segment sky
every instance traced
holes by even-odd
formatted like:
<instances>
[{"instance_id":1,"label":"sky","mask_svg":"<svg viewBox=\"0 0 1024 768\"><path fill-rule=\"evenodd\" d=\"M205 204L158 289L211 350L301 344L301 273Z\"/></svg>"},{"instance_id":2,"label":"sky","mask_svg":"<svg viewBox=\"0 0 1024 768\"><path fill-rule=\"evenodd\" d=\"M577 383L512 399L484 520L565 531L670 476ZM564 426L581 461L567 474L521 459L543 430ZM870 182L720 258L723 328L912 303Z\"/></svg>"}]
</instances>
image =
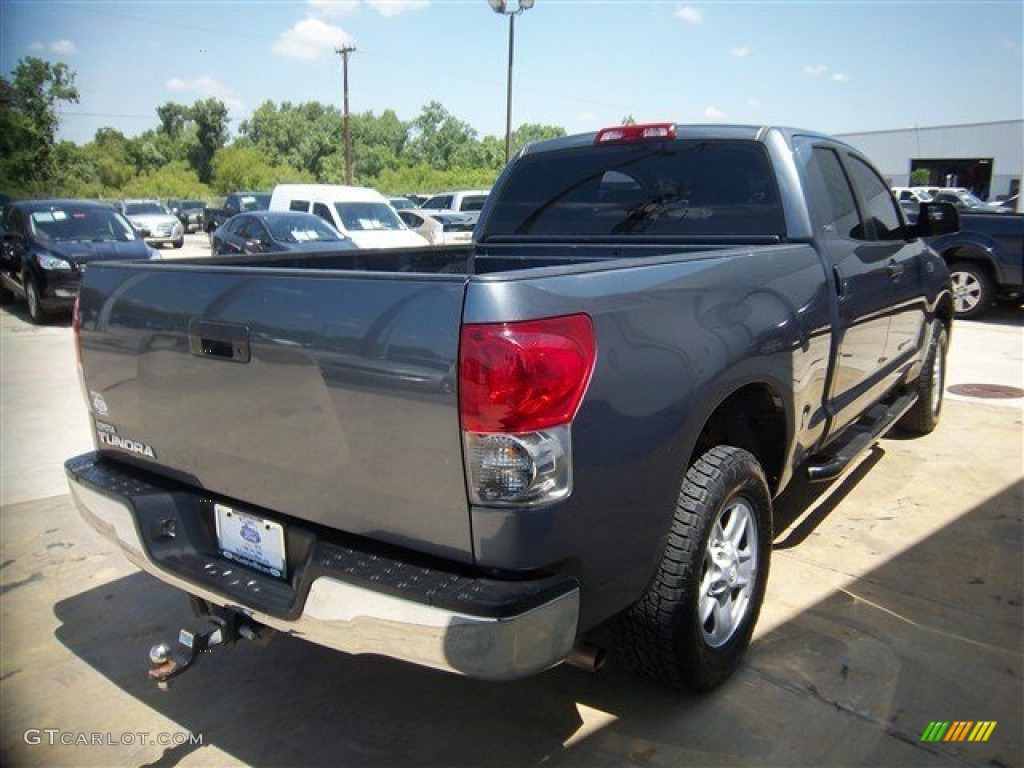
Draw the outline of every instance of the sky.
<instances>
[{"instance_id":1,"label":"sky","mask_svg":"<svg viewBox=\"0 0 1024 768\"><path fill-rule=\"evenodd\" d=\"M828 1L708 0L700 3L641 0L536 0L534 7L515 17L512 124L533 123L560 126L572 135L618 124L626 115L643 122L778 124L835 134L1021 119L1024 115L1024 0L838 0ZM483 136L505 136L509 19L492 11L486 0L117 0L0 0L0 72L7 77L27 55L63 62L74 71L81 101L61 108L60 138L86 144L101 127L112 127L131 137L158 125L155 109L168 101L190 105L199 98L218 97L229 107L232 132L262 103L317 101L342 107L341 46L355 45L349 61L350 112L394 110L402 121L416 118L425 104L436 101Z\"/></svg>"}]
</instances>

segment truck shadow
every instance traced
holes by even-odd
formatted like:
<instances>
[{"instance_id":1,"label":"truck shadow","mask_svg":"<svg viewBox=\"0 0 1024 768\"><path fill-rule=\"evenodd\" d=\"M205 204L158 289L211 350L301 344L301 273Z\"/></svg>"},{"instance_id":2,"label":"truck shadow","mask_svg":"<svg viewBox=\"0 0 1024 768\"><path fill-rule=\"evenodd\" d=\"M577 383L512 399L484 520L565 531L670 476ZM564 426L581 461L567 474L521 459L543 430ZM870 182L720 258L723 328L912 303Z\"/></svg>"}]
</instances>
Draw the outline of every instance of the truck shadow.
<instances>
[{"instance_id":1,"label":"truck shadow","mask_svg":"<svg viewBox=\"0 0 1024 768\"><path fill-rule=\"evenodd\" d=\"M151 766L171 766L210 745L251 766L402 766L848 764L898 764L948 761L976 765L1014 765L1021 754L1024 693L1020 685L1024 559L1021 532L1022 487L1019 482L918 543L757 637L741 669L724 685L700 698L662 688L613 663L595 676L562 666L525 681L498 684L478 682L382 658L346 656L285 636L262 648L246 643L212 652L164 693L147 681L147 651L151 642L170 638L192 618L182 595L140 572L58 602L56 639L109 680L185 730L203 736L203 746L168 747ZM993 738L986 744L934 745L920 742L922 731L935 719L997 720ZM784 538L787 547L800 547L802 522Z\"/></svg>"}]
</instances>

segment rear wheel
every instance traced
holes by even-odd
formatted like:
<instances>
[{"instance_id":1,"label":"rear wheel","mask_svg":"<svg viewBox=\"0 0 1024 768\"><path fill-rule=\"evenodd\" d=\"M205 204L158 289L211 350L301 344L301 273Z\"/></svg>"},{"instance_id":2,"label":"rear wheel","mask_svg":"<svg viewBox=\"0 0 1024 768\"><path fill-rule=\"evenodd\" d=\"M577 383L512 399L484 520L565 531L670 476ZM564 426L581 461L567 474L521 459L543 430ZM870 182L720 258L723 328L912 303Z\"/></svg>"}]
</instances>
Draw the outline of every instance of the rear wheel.
<instances>
[{"instance_id":1,"label":"rear wheel","mask_svg":"<svg viewBox=\"0 0 1024 768\"><path fill-rule=\"evenodd\" d=\"M979 316L988 309L993 299L993 288L988 275L982 267L972 262L958 262L950 266L951 279L955 314L958 318L967 319Z\"/></svg>"},{"instance_id":2,"label":"rear wheel","mask_svg":"<svg viewBox=\"0 0 1024 768\"><path fill-rule=\"evenodd\" d=\"M918 400L899 422L900 427L915 435L925 435L931 433L938 425L943 402L946 370L946 357L948 345L948 333L942 322L936 321L924 367L915 384Z\"/></svg>"},{"instance_id":3,"label":"rear wheel","mask_svg":"<svg viewBox=\"0 0 1024 768\"><path fill-rule=\"evenodd\" d=\"M696 691L707 690L723 681L738 665L749 643L765 592L771 551L771 497L761 466L749 452L732 446L718 446L704 453L687 472L680 492L665 554L646 595L618 619L615 635L616 648L639 672L667 684Z\"/></svg>"}]
</instances>

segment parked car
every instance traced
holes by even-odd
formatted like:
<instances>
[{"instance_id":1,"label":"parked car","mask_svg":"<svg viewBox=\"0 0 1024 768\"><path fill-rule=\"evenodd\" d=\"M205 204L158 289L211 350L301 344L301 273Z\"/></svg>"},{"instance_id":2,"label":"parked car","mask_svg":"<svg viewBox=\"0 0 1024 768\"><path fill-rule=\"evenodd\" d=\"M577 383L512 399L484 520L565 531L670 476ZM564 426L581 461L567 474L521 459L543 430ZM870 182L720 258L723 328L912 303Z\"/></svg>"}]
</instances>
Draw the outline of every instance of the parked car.
<instances>
[{"instance_id":1,"label":"parked car","mask_svg":"<svg viewBox=\"0 0 1024 768\"><path fill-rule=\"evenodd\" d=\"M54 313L70 311L77 296L81 277L89 264L103 260L138 260L159 258L127 219L108 205L80 200L27 200L8 204L4 212L2 246L0 250L0 303L8 303L19 297L26 302L30 318L35 324L44 322Z\"/></svg>"},{"instance_id":2,"label":"parked car","mask_svg":"<svg viewBox=\"0 0 1024 768\"><path fill-rule=\"evenodd\" d=\"M120 203L119 209L132 225L142 232L146 241L151 244L163 246L169 244L176 248L182 248L184 241L184 228L181 221L156 200L125 200Z\"/></svg>"},{"instance_id":3,"label":"parked car","mask_svg":"<svg viewBox=\"0 0 1024 768\"><path fill-rule=\"evenodd\" d=\"M168 199L167 208L182 222L185 232L189 234L203 230L204 220L204 212L206 205L204 201L195 200Z\"/></svg>"},{"instance_id":4,"label":"parked car","mask_svg":"<svg viewBox=\"0 0 1024 768\"><path fill-rule=\"evenodd\" d=\"M339 231L352 239L359 248L395 248L427 245L426 240L408 229L386 198L374 189L363 187L322 184L281 184L276 187L271 197L270 211L301 211L313 213L329 222Z\"/></svg>"},{"instance_id":5,"label":"parked car","mask_svg":"<svg viewBox=\"0 0 1024 768\"><path fill-rule=\"evenodd\" d=\"M962 212L992 212L985 202L980 199L967 190L960 188L944 188L939 190L933 197L934 202L944 202L952 204Z\"/></svg>"},{"instance_id":6,"label":"parked car","mask_svg":"<svg viewBox=\"0 0 1024 768\"><path fill-rule=\"evenodd\" d=\"M415 203L407 197L401 196L392 196L388 198L389 202L396 211L411 209L417 207Z\"/></svg>"},{"instance_id":7,"label":"parked car","mask_svg":"<svg viewBox=\"0 0 1024 768\"><path fill-rule=\"evenodd\" d=\"M267 192L236 192L228 195L222 208L206 207L203 214L204 230L212 237L213 232L233 216L242 212L264 210L269 208L271 193Z\"/></svg>"},{"instance_id":8,"label":"parked car","mask_svg":"<svg viewBox=\"0 0 1024 768\"><path fill-rule=\"evenodd\" d=\"M932 196L926 191L919 188L893 187L892 191L898 202L910 201L914 203L927 202L932 201Z\"/></svg>"},{"instance_id":9,"label":"parked car","mask_svg":"<svg viewBox=\"0 0 1024 768\"><path fill-rule=\"evenodd\" d=\"M986 205L991 212L1002 213L1014 213L1018 212L1019 200L1019 193L993 201L989 201Z\"/></svg>"},{"instance_id":10,"label":"parked car","mask_svg":"<svg viewBox=\"0 0 1024 768\"><path fill-rule=\"evenodd\" d=\"M214 232L211 246L213 255L250 254L277 252L321 250L327 248L338 250L352 249L356 247L352 241L323 219L313 214L287 211L276 212L263 211L236 215Z\"/></svg>"},{"instance_id":11,"label":"parked car","mask_svg":"<svg viewBox=\"0 0 1024 768\"><path fill-rule=\"evenodd\" d=\"M471 242L475 222L472 216L446 211L435 211L420 209L404 209L398 211L398 215L408 227L423 237L432 245L441 245L462 244Z\"/></svg>"},{"instance_id":12,"label":"parked car","mask_svg":"<svg viewBox=\"0 0 1024 768\"><path fill-rule=\"evenodd\" d=\"M459 212L471 215L475 223L490 193L489 190L461 190L442 193L431 196L418 207L423 209Z\"/></svg>"}]
</instances>

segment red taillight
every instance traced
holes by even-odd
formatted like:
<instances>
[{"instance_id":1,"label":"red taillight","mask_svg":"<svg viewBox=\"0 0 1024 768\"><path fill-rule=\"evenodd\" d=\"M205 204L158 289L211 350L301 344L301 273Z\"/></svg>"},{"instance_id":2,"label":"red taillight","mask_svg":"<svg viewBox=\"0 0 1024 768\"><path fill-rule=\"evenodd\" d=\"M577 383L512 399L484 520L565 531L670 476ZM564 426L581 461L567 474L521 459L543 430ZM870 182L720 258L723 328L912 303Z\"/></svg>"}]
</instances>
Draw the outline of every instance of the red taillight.
<instances>
[{"instance_id":1,"label":"red taillight","mask_svg":"<svg viewBox=\"0 0 1024 768\"><path fill-rule=\"evenodd\" d=\"M459 403L463 430L473 432L529 432L569 423L573 419L583 397L595 363L596 349L591 321L587 315L573 315L525 322L464 325L461 332L459 360Z\"/></svg>"},{"instance_id":2,"label":"red taillight","mask_svg":"<svg viewBox=\"0 0 1024 768\"><path fill-rule=\"evenodd\" d=\"M672 123L649 123L611 127L600 130L595 137L594 144L633 142L638 142L652 140L671 140L676 138L676 126Z\"/></svg>"}]
</instances>

